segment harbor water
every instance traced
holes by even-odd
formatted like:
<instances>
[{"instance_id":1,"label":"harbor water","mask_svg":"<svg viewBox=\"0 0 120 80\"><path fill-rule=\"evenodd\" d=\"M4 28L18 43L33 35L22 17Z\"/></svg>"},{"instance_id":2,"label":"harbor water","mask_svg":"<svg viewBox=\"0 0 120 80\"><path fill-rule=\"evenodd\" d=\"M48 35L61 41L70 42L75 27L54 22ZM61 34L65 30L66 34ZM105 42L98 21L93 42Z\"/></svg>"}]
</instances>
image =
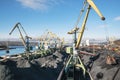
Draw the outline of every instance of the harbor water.
<instances>
[{"instance_id":1,"label":"harbor water","mask_svg":"<svg viewBox=\"0 0 120 80\"><path fill-rule=\"evenodd\" d=\"M10 46L8 47L12 49L9 49L9 53L6 53L6 50L0 50L0 56L9 55L11 55L23 53L25 52L25 50L24 46ZM32 51L36 50L35 49L35 48L34 46Z\"/></svg>"}]
</instances>

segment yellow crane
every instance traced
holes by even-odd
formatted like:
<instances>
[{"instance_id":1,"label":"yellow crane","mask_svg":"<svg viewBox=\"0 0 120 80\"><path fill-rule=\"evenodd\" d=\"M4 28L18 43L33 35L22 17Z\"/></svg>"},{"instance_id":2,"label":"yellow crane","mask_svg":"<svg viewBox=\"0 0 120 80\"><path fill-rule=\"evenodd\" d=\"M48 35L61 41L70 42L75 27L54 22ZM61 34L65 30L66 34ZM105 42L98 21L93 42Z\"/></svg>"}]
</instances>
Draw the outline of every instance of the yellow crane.
<instances>
[{"instance_id":1,"label":"yellow crane","mask_svg":"<svg viewBox=\"0 0 120 80\"><path fill-rule=\"evenodd\" d=\"M92 0L85 0L84 4L84 8L83 6L84 9L87 3L88 5L85 17L84 18L81 29L80 30L78 35L78 39L75 39L77 38L76 35L77 32L79 28L76 26L75 26L75 28L69 32L67 33L70 34L74 34L75 37L74 38L74 44L72 50L69 50L73 52L72 53L69 58L65 66L62 70L57 80L93 80L90 74L86 69L84 65L84 64L80 58L78 54L78 49L81 42L81 41L84 31L88 17L89 13L91 8L93 8L103 21L104 19L105 21L105 18L98 9L97 7ZM84 10L83 8L81 11L81 14ZM77 25L79 20L78 18L77 24L76 25Z\"/></svg>"},{"instance_id":2,"label":"yellow crane","mask_svg":"<svg viewBox=\"0 0 120 80\"><path fill-rule=\"evenodd\" d=\"M78 48L81 42L81 41L84 31L86 24L87 20L91 7L95 10L98 15L100 16L101 20L105 20L105 18L101 13L97 7L92 0L87 0L88 5L89 3L87 10L83 23L80 31L78 35L78 37L77 42L75 47Z\"/></svg>"},{"instance_id":3,"label":"yellow crane","mask_svg":"<svg viewBox=\"0 0 120 80\"><path fill-rule=\"evenodd\" d=\"M33 39L27 35L26 31L24 30L24 28L22 27L21 23L19 22L15 24L15 26L13 27L13 29L10 31L9 35L11 35L13 32L17 28L19 32L23 44L25 48L25 49L27 52L30 52L29 39ZM25 35L25 39L24 38L21 30L22 29ZM20 29L20 28L22 28Z\"/></svg>"}]
</instances>

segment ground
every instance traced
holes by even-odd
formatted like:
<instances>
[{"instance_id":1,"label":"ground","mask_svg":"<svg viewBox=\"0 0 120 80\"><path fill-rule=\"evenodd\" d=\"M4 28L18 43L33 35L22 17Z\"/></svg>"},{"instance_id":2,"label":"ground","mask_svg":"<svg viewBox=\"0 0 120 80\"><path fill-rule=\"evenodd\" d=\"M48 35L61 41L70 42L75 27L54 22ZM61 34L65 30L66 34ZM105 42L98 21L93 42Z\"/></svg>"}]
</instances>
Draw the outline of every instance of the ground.
<instances>
[{"instance_id":1,"label":"ground","mask_svg":"<svg viewBox=\"0 0 120 80\"><path fill-rule=\"evenodd\" d=\"M57 80L57 78L61 70L64 65L64 62L67 56L68 55L66 55L63 53L56 52L51 55L44 57L43 57L29 61L21 57L22 58L12 59L8 59L4 61L0 62L0 80Z\"/></svg>"},{"instance_id":2,"label":"ground","mask_svg":"<svg viewBox=\"0 0 120 80\"><path fill-rule=\"evenodd\" d=\"M21 57L20 58L10 59L5 60L0 62L0 80L57 80L58 77L63 67L66 62L68 55L66 53L62 53L57 51L56 52L50 55L43 57L42 57L35 59L29 61ZM120 78L120 55L116 53L109 51L105 49L101 50L96 51L97 56L93 57L87 55L83 55L81 59L82 59L87 69L91 74L91 75L93 78L93 80L119 80ZM106 64L106 56L108 55L108 51L112 56L114 56L117 63L117 64L112 65Z\"/></svg>"}]
</instances>

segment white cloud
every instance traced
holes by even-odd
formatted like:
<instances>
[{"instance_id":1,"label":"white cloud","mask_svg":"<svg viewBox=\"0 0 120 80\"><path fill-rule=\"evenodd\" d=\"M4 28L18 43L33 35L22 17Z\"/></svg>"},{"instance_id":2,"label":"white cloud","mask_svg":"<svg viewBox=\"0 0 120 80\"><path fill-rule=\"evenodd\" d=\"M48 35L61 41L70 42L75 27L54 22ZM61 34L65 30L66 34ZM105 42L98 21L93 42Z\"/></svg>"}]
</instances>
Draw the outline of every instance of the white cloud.
<instances>
[{"instance_id":1,"label":"white cloud","mask_svg":"<svg viewBox=\"0 0 120 80\"><path fill-rule=\"evenodd\" d=\"M116 17L113 19L116 21L120 21L120 16Z\"/></svg>"},{"instance_id":2,"label":"white cloud","mask_svg":"<svg viewBox=\"0 0 120 80\"><path fill-rule=\"evenodd\" d=\"M104 28L109 26L106 24L104 24L97 27Z\"/></svg>"},{"instance_id":3,"label":"white cloud","mask_svg":"<svg viewBox=\"0 0 120 80\"><path fill-rule=\"evenodd\" d=\"M62 0L16 0L19 2L25 7L31 8L35 10L37 9L41 10L45 10L52 6L60 3L64 1Z\"/></svg>"}]
</instances>

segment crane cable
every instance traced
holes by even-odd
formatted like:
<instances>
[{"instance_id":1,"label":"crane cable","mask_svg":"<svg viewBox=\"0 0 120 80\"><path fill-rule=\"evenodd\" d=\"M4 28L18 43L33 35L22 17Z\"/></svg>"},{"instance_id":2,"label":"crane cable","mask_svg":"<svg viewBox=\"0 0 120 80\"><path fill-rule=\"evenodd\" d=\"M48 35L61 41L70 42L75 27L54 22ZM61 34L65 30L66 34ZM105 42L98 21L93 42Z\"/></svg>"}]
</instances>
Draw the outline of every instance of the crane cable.
<instances>
[{"instance_id":1,"label":"crane cable","mask_svg":"<svg viewBox=\"0 0 120 80\"><path fill-rule=\"evenodd\" d=\"M79 15L76 23L75 25L76 29L80 21L82 14L83 13L86 6L87 1L86 0L82 3L84 4L82 9L80 10L80 14Z\"/></svg>"},{"instance_id":2,"label":"crane cable","mask_svg":"<svg viewBox=\"0 0 120 80\"><path fill-rule=\"evenodd\" d=\"M21 24L19 24L21 27L26 36L28 36L25 30Z\"/></svg>"}]
</instances>

